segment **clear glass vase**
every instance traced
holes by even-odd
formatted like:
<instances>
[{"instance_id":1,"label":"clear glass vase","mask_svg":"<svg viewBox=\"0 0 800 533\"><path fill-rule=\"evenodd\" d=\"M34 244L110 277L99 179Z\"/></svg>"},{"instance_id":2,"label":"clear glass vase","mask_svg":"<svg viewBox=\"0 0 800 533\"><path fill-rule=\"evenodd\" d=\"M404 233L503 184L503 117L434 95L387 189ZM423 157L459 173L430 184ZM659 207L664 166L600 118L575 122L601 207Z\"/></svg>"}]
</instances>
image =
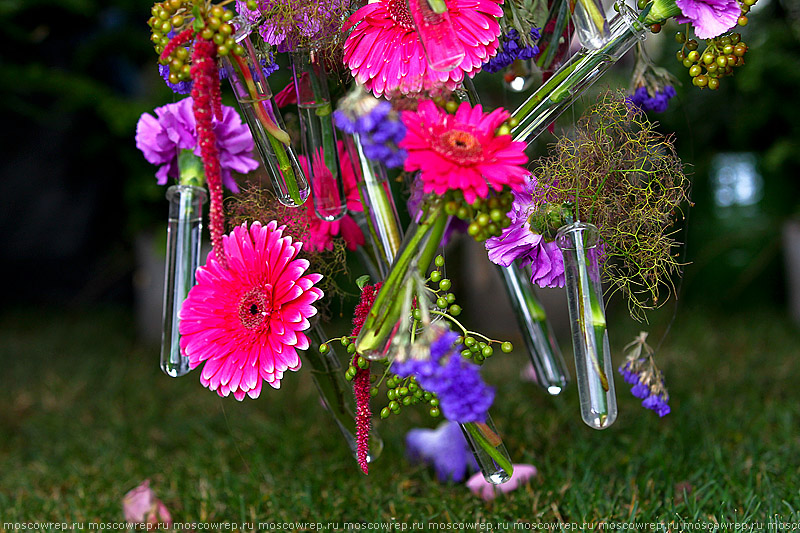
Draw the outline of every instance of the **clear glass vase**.
<instances>
[{"instance_id":1,"label":"clear glass vase","mask_svg":"<svg viewBox=\"0 0 800 533\"><path fill-rule=\"evenodd\" d=\"M237 42L244 47L245 53L242 57L231 54L222 57L222 66L234 92L242 114L251 131L252 136L265 168L270 176L276 195L281 203L290 207L300 206L307 200L310 190L308 182L299 164L284 125L282 117L273 100L273 94L268 83L259 57L252 43L248 30L236 34Z\"/></svg>"},{"instance_id":2,"label":"clear glass vase","mask_svg":"<svg viewBox=\"0 0 800 533\"><path fill-rule=\"evenodd\" d=\"M403 240L403 234L386 169L382 163L366 157L359 135L356 133L346 139L346 146L353 169L358 181L358 187L367 223L367 229L365 233L374 253L375 261L381 280L386 277Z\"/></svg>"},{"instance_id":3,"label":"clear glass vase","mask_svg":"<svg viewBox=\"0 0 800 533\"><path fill-rule=\"evenodd\" d=\"M596 81L637 42L645 38L646 28L629 8L621 5L620 12L610 21L610 35L607 41L601 48L594 50L583 48L563 65L511 115L520 122L512 131L512 136L515 141L531 142L540 134L589 87Z\"/></svg>"},{"instance_id":4,"label":"clear glass vase","mask_svg":"<svg viewBox=\"0 0 800 533\"><path fill-rule=\"evenodd\" d=\"M357 353L371 360L387 359L391 355L394 336L401 332L404 313L410 311L408 304L416 290L415 273L419 272L424 277L441 242L449 217L444 213L443 199L432 196L421 207L417 220L412 222L406 232L404 240L395 257L390 270L382 285L355 341Z\"/></svg>"},{"instance_id":5,"label":"clear glass vase","mask_svg":"<svg viewBox=\"0 0 800 533\"><path fill-rule=\"evenodd\" d=\"M617 416L617 405L614 387L613 372L604 307L602 283L600 277L600 261L602 253L599 247L599 231L592 224L576 222L559 229L556 241L563 254L565 271L565 280L576 370L576 382L579 394L581 415L585 423L595 429L605 429L613 423Z\"/></svg>"},{"instance_id":6,"label":"clear glass vase","mask_svg":"<svg viewBox=\"0 0 800 533\"><path fill-rule=\"evenodd\" d=\"M572 19L575 26L577 35L583 47L593 50L602 48L608 41L610 33L610 29L601 0L577 0Z\"/></svg>"},{"instance_id":7,"label":"clear glass vase","mask_svg":"<svg viewBox=\"0 0 800 533\"><path fill-rule=\"evenodd\" d=\"M338 153L337 139L332 117L333 112L324 65L318 53L311 50L300 49L290 53L297 99L303 151L306 155L315 213L321 220L333 221L341 218L346 214L347 206Z\"/></svg>"},{"instance_id":8,"label":"clear glass vase","mask_svg":"<svg viewBox=\"0 0 800 533\"><path fill-rule=\"evenodd\" d=\"M513 474L513 467L511 459L499 434L490 416L487 414L485 422L473 422L460 424L463 433L484 478L487 482L496 485L508 482Z\"/></svg>"},{"instance_id":9,"label":"clear glass vase","mask_svg":"<svg viewBox=\"0 0 800 533\"><path fill-rule=\"evenodd\" d=\"M328 345L330 349L326 354L320 354L317 348L328 338L318 321L306 332L313 345L303 353L303 361L311 367L311 375L319 394L327 409L333 418L352 453L355 459L357 455L357 447L355 418L356 408L352 385L345 379L341 363L333 349L332 345ZM374 427L370 429L369 440L369 447L367 458L368 463L375 461L381 454L384 444L379 434Z\"/></svg>"},{"instance_id":10,"label":"clear glass vase","mask_svg":"<svg viewBox=\"0 0 800 533\"><path fill-rule=\"evenodd\" d=\"M450 71L457 67L467 56L462 42L458 39L447 9L444 0L407 0L409 11L413 20L429 66L434 71Z\"/></svg>"},{"instance_id":11,"label":"clear glass vase","mask_svg":"<svg viewBox=\"0 0 800 533\"><path fill-rule=\"evenodd\" d=\"M569 373L557 342L551 328L545 311L535 294L528 275L524 270L512 265L508 267L497 266L501 274L529 355L537 378L537 383L551 395L558 395L563 391L569 380Z\"/></svg>"},{"instance_id":12,"label":"clear glass vase","mask_svg":"<svg viewBox=\"0 0 800 533\"><path fill-rule=\"evenodd\" d=\"M160 366L163 372L172 377L181 377L190 371L188 358L182 357L180 349L179 314L183 303L195 282L195 273L200 263L203 207L207 197L205 188L189 185L175 185L168 188L166 197L169 202L165 277L162 319L162 335L160 357Z\"/></svg>"}]
</instances>

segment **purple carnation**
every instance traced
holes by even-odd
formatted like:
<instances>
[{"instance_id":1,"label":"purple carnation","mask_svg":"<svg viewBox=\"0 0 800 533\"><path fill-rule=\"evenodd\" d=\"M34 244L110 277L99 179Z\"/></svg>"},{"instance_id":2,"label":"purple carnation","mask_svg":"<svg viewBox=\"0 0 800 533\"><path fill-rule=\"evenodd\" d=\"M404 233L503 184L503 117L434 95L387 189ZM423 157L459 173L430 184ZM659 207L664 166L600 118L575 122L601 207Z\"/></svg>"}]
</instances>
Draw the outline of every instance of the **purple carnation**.
<instances>
[{"instance_id":1,"label":"purple carnation","mask_svg":"<svg viewBox=\"0 0 800 533\"><path fill-rule=\"evenodd\" d=\"M480 376L480 367L462 357L454 345L455 341L458 337L454 332L448 331L438 337L431 345L428 359L409 359L405 361L393 363L392 368L397 375L405 377L415 375L420 386L438 396L442 412L447 419L458 423L475 422L483 422L494 398L494 390L486 385Z\"/></svg>"},{"instance_id":2,"label":"purple carnation","mask_svg":"<svg viewBox=\"0 0 800 533\"><path fill-rule=\"evenodd\" d=\"M192 150L195 155L200 156L195 120L192 108L193 102L192 97L187 98L155 109L156 117L146 113L142 114L137 124L136 135L136 145L143 153L148 162L159 166L156 176L159 185L165 185L169 178L179 179L178 156L183 149ZM247 173L258 167L259 163L251 157L254 144L249 128L243 124L239 115L232 107L222 105L222 121L214 120L213 126L218 150L223 184L234 193L238 192L238 187L231 172Z\"/></svg>"},{"instance_id":3,"label":"purple carnation","mask_svg":"<svg viewBox=\"0 0 800 533\"><path fill-rule=\"evenodd\" d=\"M529 216L538 207L533 203L537 185L535 177L531 176L522 189L513 192L514 198L511 210L508 214L512 224L503 229L501 236L488 238L485 244L490 261L506 268L519 258L522 266L530 265L532 272L531 281L541 287L564 287L565 281L564 265L562 253L555 242L547 242L542 235L532 232L528 220Z\"/></svg>"},{"instance_id":4,"label":"purple carnation","mask_svg":"<svg viewBox=\"0 0 800 533\"><path fill-rule=\"evenodd\" d=\"M691 23L698 38L703 39L709 39L719 36L735 26L741 13L741 9L738 0L675 0L675 3L684 15L675 17L678 23Z\"/></svg>"},{"instance_id":5,"label":"purple carnation","mask_svg":"<svg viewBox=\"0 0 800 533\"><path fill-rule=\"evenodd\" d=\"M675 89L671 85L667 85L660 90L657 90L652 98L647 88L643 86L638 87L633 94L627 97L628 101L644 111L651 111L659 113L666 111L670 99L676 95Z\"/></svg>"},{"instance_id":6,"label":"purple carnation","mask_svg":"<svg viewBox=\"0 0 800 533\"><path fill-rule=\"evenodd\" d=\"M471 465L473 469L478 469L474 458L470 452L462 431L457 423L445 420L437 429L413 429L406 434L406 448L407 454L412 461L423 462L434 467L439 481L444 482L448 480L459 482L465 479L468 465Z\"/></svg>"}]
</instances>

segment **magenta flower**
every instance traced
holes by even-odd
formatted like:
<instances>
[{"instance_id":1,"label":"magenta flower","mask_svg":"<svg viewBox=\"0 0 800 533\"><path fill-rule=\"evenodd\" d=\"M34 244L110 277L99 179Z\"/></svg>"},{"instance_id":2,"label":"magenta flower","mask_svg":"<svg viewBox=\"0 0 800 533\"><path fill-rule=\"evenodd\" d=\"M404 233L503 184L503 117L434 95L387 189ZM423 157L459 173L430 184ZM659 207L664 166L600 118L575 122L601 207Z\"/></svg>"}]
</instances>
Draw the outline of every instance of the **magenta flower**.
<instances>
[{"instance_id":1,"label":"magenta flower","mask_svg":"<svg viewBox=\"0 0 800 533\"><path fill-rule=\"evenodd\" d=\"M506 493L510 492L527 483L533 477L537 475L537 470L533 465L525 464L513 464L513 473L511 478L505 483L498 485L491 484L484 479L483 475L479 472L471 476L467 482L467 486L473 494L477 495L487 501L493 500L496 496L498 492Z\"/></svg>"},{"instance_id":2,"label":"magenta flower","mask_svg":"<svg viewBox=\"0 0 800 533\"><path fill-rule=\"evenodd\" d=\"M156 176L159 185L165 185L169 178L179 179L178 156L183 149L192 150L195 155L201 155L196 128L196 122L192 108L193 102L191 97L175 102L155 109L156 117L146 113L142 114L137 124L136 133L136 145L143 153L148 162L159 166ZM258 167L259 163L251 157L254 144L249 128L243 124L237 112L231 107L222 105L222 121L214 120L213 125L220 162L223 184L234 193L239 191L231 172L247 173Z\"/></svg>"},{"instance_id":3,"label":"magenta flower","mask_svg":"<svg viewBox=\"0 0 800 533\"><path fill-rule=\"evenodd\" d=\"M525 153L525 143L512 141L510 135L496 135L497 128L508 119L509 113L503 109L497 109L486 115L479 104L472 108L466 101L460 105L456 113L452 115L439 108L431 101L422 101L416 112L404 111L401 117L408 130L406 136L398 145L409 152L403 169L407 171L419 171L425 193L445 194L449 190L462 190L466 203L472 203L476 197L487 198L490 188L500 192L506 185L515 190L521 187L529 173L525 168L528 159Z\"/></svg>"},{"instance_id":4,"label":"magenta flower","mask_svg":"<svg viewBox=\"0 0 800 533\"><path fill-rule=\"evenodd\" d=\"M531 281L541 287L563 287L565 283L563 256L555 242L547 242L542 235L532 231L528 219L538 206L534 200L537 184L536 178L532 176L525 183L522 189L514 191L514 201L508 215L511 220L511 225L504 229L499 237L490 237L485 244L489 259L500 266L508 267L518 258L522 266L530 265L532 273Z\"/></svg>"},{"instance_id":5,"label":"magenta flower","mask_svg":"<svg viewBox=\"0 0 800 533\"><path fill-rule=\"evenodd\" d=\"M362 7L352 15L345 26L345 30L353 28L344 45L344 61L359 84L379 96L399 91L405 94L415 93L443 87L453 91L463 80L465 75L473 77L487 60L495 54L499 44L500 27L496 17L503 17L502 0L446 0L455 35L449 37L460 40L467 55L455 69L448 71L434 71L428 65L424 51L405 0L378 0Z\"/></svg>"},{"instance_id":6,"label":"magenta flower","mask_svg":"<svg viewBox=\"0 0 800 533\"><path fill-rule=\"evenodd\" d=\"M136 524L145 523L151 525L163 524L166 529L172 527L172 519L170 514L165 505L156 496L154 492L149 485L149 480L145 480L137 487L126 493L123 499L123 511L124 517L127 522Z\"/></svg>"},{"instance_id":7,"label":"magenta flower","mask_svg":"<svg viewBox=\"0 0 800 533\"><path fill-rule=\"evenodd\" d=\"M301 362L296 350L306 350L310 343L303 332L311 326L307 320L318 312L312 305L324 295L319 288L313 287L323 276L316 273L303 275L310 265L306 259L296 259L303 245L282 234L283 228L273 221L265 226L258 222L237 227L230 234L223 237L223 248L228 268L222 266L213 251L208 256L206 265L196 271L197 284L191 289L180 313L181 353L188 358L192 369L205 362L200 378L202 384L223 397L232 393L238 401L247 396L258 398L264 380L277 390L285 370L299 370Z\"/></svg>"},{"instance_id":8,"label":"magenta flower","mask_svg":"<svg viewBox=\"0 0 800 533\"><path fill-rule=\"evenodd\" d=\"M675 16L678 23L691 23L698 38L707 39L721 35L735 26L741 13L741 9L738 0L675 0L676 5L680 8L683 16Z\"/></svg>"},{"instance_id":9,"label":"magenta flower","mask_svg":"<svg viewBox=\"0 0 800 533\"><path fill-rule=\"evenodd\" d=\"M322 220L316 216L313 205L313 192L304 205L305 215L304 222L308 224L307 233L303 235L304 243L308 250L315 252L326 250L331 251L334 246L333 239L338 236L343 239L348 250L353 251L365 244L365 237L358 224L353 217L348 214L338 220L330 222ZM339 141L337 145L347 207L347 211L363 212L357 181L347 150L343 142ZM334 179L323 159L322 148L319 149L312 162L315 179ZM308 167L308 157L300 155L299 162L305 174L310 175Z\"/></svg>"}]
</instances>

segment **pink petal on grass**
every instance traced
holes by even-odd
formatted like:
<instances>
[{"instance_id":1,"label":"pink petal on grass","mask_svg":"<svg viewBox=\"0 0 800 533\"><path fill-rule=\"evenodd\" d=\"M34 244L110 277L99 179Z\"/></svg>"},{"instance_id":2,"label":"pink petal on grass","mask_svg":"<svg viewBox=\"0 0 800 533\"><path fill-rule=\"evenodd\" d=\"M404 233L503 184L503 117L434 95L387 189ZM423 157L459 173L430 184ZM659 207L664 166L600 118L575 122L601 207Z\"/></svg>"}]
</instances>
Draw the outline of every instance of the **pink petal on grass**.
<instances>
[{"instance_id":1,"label":"pink petal on grass","mask_svg":"<svg viewBox=\"0 0 800 533\"><path fill-rule=\"evenodd\" d=\"M487 501L493 500L496 496L498 492L507 493L512 491L525 484L533 477L537 475L537 470L533 465L525 464L513 464L514 471L510 480L505 483L498 485L494 485L486 481L481 473L479 472L470 477L466 484L472 493Z\"/></svg>"}]
</instances>

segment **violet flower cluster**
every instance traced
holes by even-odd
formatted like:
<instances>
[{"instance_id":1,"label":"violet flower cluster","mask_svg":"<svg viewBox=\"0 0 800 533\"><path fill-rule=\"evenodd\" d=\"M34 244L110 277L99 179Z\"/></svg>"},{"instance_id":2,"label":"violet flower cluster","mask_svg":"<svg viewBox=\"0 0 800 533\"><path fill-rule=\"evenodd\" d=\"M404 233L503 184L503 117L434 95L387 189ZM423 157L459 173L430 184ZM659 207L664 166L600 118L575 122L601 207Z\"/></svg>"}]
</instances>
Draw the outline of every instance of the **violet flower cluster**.
<instances>
[{"instance_id":1,"label":"violet flower cluster","mask_svg":"<svg viewBox=\"0 0 800 533\"><path fill-rule=\"evenodd\" d=\"M315 41L324 42L334 37L341 28L340 16L347 0L306 0L301 2L297 0L257 0L258 10L249 10L245 0L236 0L236 11L249 25L254 26L265 43L276 47L279 52L291 51L308 42ZM272 16L262 16L262 12Z\"/></svg>"},{"instance_id":2,"label":"violet flower cluster","mask_svg":"<svg viewBox=\"0 0 800 533\"><path fill-rule=\"evenodd\" d=\"M676 95L676 91L672 85L666 85L661 89L655 91L655 95L651 97L648 90L645 86L641 86L636 89L633 94L627 97L627 101L644 111L650 111L658 113L665 112L669 104L670 99Z\"/></svg>"},{"instance_id":3,"label":"violet flower cluster","mask_svg":"<svg viewBox=\"0 0 800 533\"><path fill-rule=\"evenodd\" d=\"M424 359L410 358L404 361L395 361L392 365L392 370L400 377L416 376L417 383L426 390L437 395L443 415L449 420L460 423L483 422L493 401L495 392L493 388L487 386L482 380L478 366L462 357L455 343L458 335L451 331L446 331L431 343L429 357Z\"/></svg>"},{"instance_id":4,"label":"violet flower cluster","mask_svg":"<svg viewBox=\"0 0 800 533\"><path fill-rule=\"evenodd\" d=\"M618 370L628 384L632 385L631 394L635 397L643 400L641 405L656 412L660 418L672 412L668 402L669 398L662 374L657 371L653 371L645 358L638 359L628 359Z\"/></svg>"},{"instance_id":5,"label":"violet flower cluster","mask_svg":"<svg viewBox=\"0 0 800 533\"><path fill-rule=\"evenodd\" d=\"M340 110L334 111L334 120L338 128L346 133L359 135L365 155L368 159L380 161L388 168L395 168L402 167L408 155L405 150L397 146L406 136L406 126L399 120L391 115L392 106L389 102L381 101L374 106L370 111L354 118L347 113Z\"/></svg>"},{"instance_id":6,"label":"violet flower cluster","mask_svg":"<svg viewBox=\"0 0 800 533\"><path fill-rule=\"evenodd\" d=\"M500 236L488 238L485 244L490 261L504 267L509 267L516 260L520 260L520 265L524 267L530 265L532 273L530 281L541 287L564 287L565 281L564 265L562 253L555 242L547 242L543 235L534 232L530 226L529 217L538 207L538 202L533 199L538 196L536 178L531 176L519 191L513 191L514 198L511 211L506 214L511 220L511 224L503 230Z\"/></svg>"},{"instance_id":7,"label":"violet flower cluster","mask_svg":"<svg viewBox=\"0 0 800 533\"><path fill-rule=\"evenodd\" d=\"M526 46L522 43L518 31L512 28L506 34L501 36L500 43L500 47L496 55L491 58L483 65L482 70L492 73L498 72L518 59L523 60L531 59L540 53L537 45ZM530 35L530 41L537 41L540 37L540 32L539 28L531 28Z\"/></svg>"}]
</instances>

